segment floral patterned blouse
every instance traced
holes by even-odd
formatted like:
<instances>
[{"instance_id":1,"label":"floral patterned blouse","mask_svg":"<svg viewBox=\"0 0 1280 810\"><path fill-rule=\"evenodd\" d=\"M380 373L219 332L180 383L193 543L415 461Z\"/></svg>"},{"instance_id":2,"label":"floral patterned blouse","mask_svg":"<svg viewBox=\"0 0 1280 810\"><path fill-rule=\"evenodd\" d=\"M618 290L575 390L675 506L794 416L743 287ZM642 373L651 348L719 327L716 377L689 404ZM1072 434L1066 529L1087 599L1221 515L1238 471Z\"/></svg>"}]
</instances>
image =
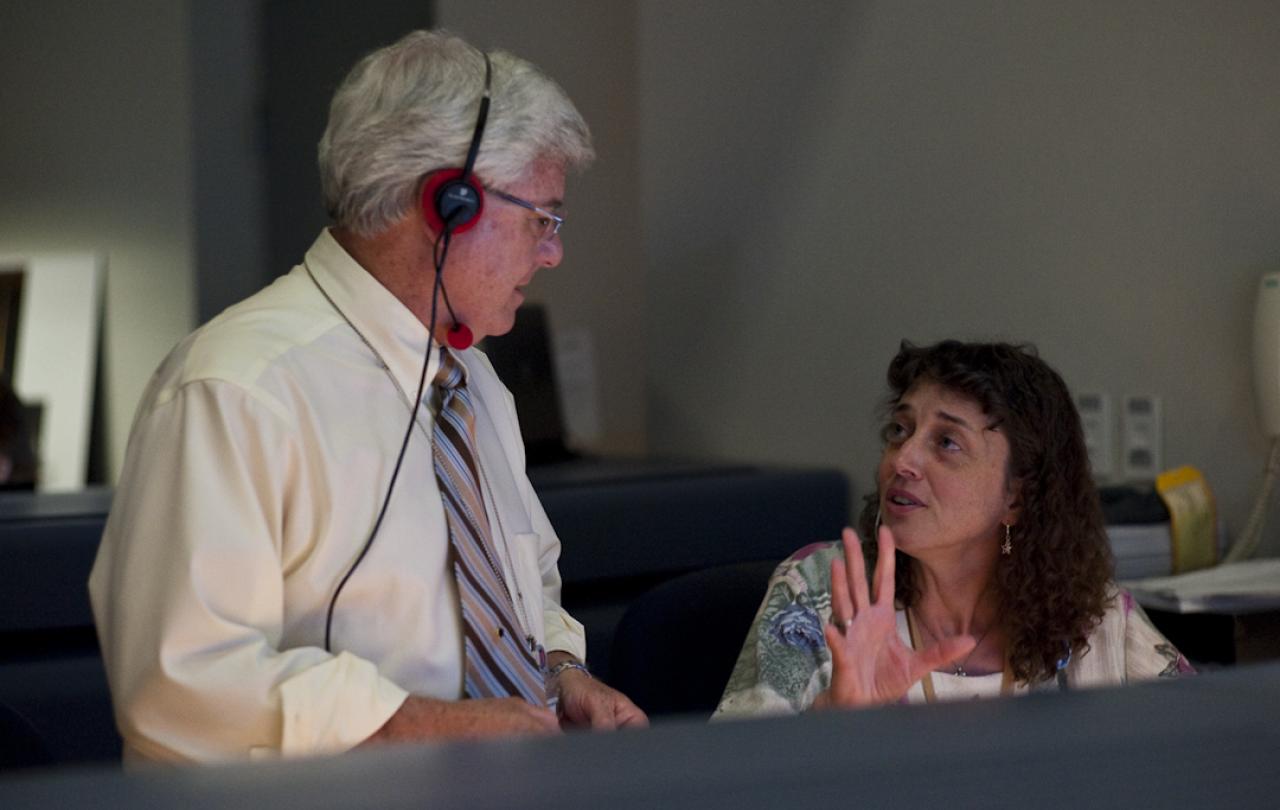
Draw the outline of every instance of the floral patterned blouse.
<instances>
[{"instance_id":1,"label":"floral patterned blouse","mask_svg":"<svg viewBox=\"0 0 1280 810\"><path fill-rule=\"evenodd\" d=\"M714 718L797 713L809 707L830 682L831 662L822 627L831 620L830 562L843 554L843 544L839 541L808 545L780 564L771 577L764 600L751 627ZM1117 596L1089 638L1089 651L1066 662L1058 678L1031 685L1016 684L1014 692L1117 685L1135 681L1193 673L1194 669L1175 647L1156 630L1140 607L1127 592L1117 589ZM917 703L926 700L919 682L907 694L903 702ZM898 611L898 631L907 645L911 644L903 611Z\"/></svg>"}]
</instances>

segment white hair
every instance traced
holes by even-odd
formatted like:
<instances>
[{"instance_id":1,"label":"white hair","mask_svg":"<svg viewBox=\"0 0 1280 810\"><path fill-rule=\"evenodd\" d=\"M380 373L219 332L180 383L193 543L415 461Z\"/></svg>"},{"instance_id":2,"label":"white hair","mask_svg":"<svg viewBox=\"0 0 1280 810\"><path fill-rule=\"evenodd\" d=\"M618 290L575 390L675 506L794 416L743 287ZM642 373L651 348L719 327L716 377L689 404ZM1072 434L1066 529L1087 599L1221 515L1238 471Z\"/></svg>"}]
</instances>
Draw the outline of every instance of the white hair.
<instances>
[{"instance_id":1,"label":"white hair","mask_svg":"<svg viewBox=\"0 0 1280 810\"><path fill-rule=\"evenodd\" d=\"M355 65L332 98L327 126L318 146L318 159L325 206L336 224L366 235L378 234L417 205L422 178L433 170L462 166L474 132L485 75L484 55L460 38L442 32L414 31L395 43L368 55ZM502 50L488 53L492 65L490 109L474 170L480 182L498 187L516 182L534 161L547 158L563 165L566 171L585 169L595 157L587 124L562 89L535 66Z\"/></svg>"}]
</instances>

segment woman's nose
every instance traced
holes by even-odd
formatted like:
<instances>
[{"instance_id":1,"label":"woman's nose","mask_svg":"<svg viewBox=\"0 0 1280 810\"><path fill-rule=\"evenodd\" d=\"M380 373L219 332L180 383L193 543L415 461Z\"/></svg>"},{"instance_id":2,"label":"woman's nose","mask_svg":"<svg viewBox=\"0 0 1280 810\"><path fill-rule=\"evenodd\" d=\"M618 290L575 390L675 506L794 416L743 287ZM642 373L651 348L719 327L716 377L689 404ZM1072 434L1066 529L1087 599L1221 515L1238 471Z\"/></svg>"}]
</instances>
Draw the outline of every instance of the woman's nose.
<instances>
[{"instance_id":1,"label":"woman's nose","mask_svg":"<svg viewBox=\"0 0 1280 810\"><path fill-rule=\"evenodd\" d=\"M892 468L895 474L904 478L915 479L920 477L922 445L913 435L892 450L893 456L891 460Z\"/></svg>"}]
</instances>

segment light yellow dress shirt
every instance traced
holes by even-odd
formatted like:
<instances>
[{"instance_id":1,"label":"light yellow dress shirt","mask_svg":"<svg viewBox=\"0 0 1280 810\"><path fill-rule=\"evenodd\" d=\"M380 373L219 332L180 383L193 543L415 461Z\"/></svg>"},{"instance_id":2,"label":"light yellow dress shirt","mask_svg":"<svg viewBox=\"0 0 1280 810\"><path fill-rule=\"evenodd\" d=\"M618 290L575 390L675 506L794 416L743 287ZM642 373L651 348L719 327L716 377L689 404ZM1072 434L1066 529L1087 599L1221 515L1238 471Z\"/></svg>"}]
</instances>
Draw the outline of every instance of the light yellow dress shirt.
<instances>
[{"instance_id":1,"label":"light yellow dress shirt","mask_svg":"<svg viewBox=\"0 0 1280 810\"><path fill-rule=\"evenodd\" d=\"M326 230L290 274L214 319L176 346L151 379L135 417L123 471L89 585L101 646L127 758L210 761L345 751L377 730L410 694L447 699L462 698L462 631L456 587L448 563L447 527L430 458L431 410L423 404L377 540L339 596L332 624L332 653L324 651L325 615L336 586L358 556L376 520L408 422L426 348L427 330L393 295L355 262ZM549 650L563 650L585 660L583 628L559 606L558 540L525 474L524 452L512 399L480 350L460 352L477 411L477 440L490 522L521 623ZM425 400L439 359L433 352Z\"/></svg>"}]
</instances>

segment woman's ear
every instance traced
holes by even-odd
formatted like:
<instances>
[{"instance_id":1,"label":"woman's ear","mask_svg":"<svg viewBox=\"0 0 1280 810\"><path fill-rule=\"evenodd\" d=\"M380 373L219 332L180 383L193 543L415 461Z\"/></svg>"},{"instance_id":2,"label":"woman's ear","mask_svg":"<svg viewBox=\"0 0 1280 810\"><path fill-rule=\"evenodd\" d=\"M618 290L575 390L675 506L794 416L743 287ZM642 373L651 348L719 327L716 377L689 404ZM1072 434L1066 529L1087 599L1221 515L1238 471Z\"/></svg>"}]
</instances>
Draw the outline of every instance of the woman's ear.
<instances>
[{"instance_id":1,"label":"woman's ear","mask_svg":"<svg viewBox=\"0 0 1280 810\"><path fill-rule=\"evenodd\" d=\"M1011 480L1007 488L1006 509L1005 515L1002 521L1005 525L1013 526L1017 524L1020 515L1021 507L1021 497L1022 483L1021 479Z\"/></svg>"}]
</instances>

